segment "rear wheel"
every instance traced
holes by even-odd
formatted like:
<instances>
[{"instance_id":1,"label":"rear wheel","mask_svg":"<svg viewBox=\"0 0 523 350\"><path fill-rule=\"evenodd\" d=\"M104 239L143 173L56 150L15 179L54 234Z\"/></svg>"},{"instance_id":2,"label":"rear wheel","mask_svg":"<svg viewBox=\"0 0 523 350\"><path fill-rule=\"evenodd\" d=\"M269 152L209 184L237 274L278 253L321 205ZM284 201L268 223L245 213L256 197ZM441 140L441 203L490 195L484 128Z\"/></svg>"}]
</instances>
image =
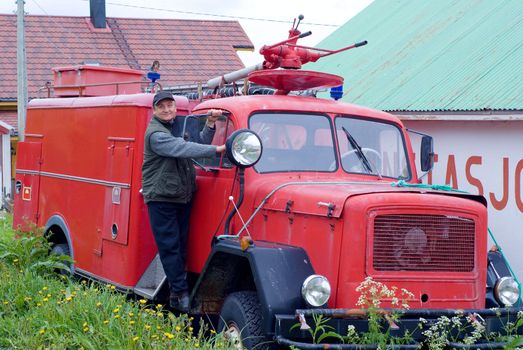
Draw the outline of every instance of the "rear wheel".
<instances>
[{"instance_id":1,"label":"rear wheel","mask_svg":"<svg viewBox=\"0 0 523 350\"><path fill-rule=\"evenodd\" d=\"M223 331L226 338L234 345L236 349L262 349L266 348L265 343L266 339L263 334L262 329L262 319L259 301L256 292L244 291L230 294L225 300L220 315L220 319L218 325L218 330Z\"/></svg>"},{"instance_id":2,"label":"rear wheel","mask_svg":"<svg viewBox=\"0 0 523 350\"><path fill-rule=\"evenodd\" d=\"M71 257L70 251L69 247L67 243L56 243L58 244L54 244L51 250L50 255L66 256ZM69 268L67 269L59 269L56 271L62 275L72 275L72 265L70 262L64 261L63 263Z\"/></svg>"}]
</instances>

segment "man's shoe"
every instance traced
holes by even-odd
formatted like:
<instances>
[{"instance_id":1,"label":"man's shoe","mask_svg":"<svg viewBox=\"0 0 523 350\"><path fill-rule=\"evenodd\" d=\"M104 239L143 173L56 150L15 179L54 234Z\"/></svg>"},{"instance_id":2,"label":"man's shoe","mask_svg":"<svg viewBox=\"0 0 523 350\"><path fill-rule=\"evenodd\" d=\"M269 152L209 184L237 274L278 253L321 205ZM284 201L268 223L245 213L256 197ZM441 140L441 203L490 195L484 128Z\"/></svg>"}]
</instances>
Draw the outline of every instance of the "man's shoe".
<instances>
[{"instance_id":1,"label":"man's shoe","mask_svg":"<svg viewBox=\"0 0 523 350\"><path fill-rule=\"evenodd\" d=\"M190 305L189 304L189 297L188 292L184 291L184 292L177 293L171 292L170 297L170 307L184 313L188 313Z\"/></svg>"}]
</instances>

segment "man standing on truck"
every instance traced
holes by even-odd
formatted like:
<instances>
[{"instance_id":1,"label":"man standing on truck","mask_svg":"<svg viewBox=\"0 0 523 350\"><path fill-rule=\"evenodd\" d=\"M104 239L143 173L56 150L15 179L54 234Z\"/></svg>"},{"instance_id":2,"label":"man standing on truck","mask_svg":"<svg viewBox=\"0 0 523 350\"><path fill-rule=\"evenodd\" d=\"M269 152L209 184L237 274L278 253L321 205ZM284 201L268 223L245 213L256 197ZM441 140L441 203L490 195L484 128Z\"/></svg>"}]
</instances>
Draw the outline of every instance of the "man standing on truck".
<instances>
[{"instance_id":1,"label":"man standing on truck","mask_svg":"<svg viewBox=\"0 0 523 350\"><path fill-rule=\"evenodd\" d=\"M153 116L146 130L144 138L144 159L142 169L142 189L144 200L147 205L152 230L158 249L161 261L169 283L170 291L170 306L182 312L189 312L189 297L185 271L187 236L192 194L196 190L195 181L195 170L190 158L209 157L225 151L225 145L216 146L210 145L215 131L215 122L222 113L218 110L210 110L205 125L199 136L203 144L185 141L182 137L172 135L172 128L176 113L176 103L172 93L165 91L160 91L153 97Z\"/></svg>"}]
</instances>

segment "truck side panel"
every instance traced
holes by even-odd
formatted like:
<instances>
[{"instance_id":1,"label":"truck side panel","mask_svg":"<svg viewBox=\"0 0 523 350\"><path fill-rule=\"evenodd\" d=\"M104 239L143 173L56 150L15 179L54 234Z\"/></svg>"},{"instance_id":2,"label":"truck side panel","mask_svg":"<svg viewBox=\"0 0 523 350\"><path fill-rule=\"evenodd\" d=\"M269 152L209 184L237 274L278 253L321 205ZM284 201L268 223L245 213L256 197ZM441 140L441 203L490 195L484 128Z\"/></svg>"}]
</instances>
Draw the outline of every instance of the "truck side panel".
<instances>
[{"instance_id":1,"label":"truck side panel","mask_svg":"<svg viewBox=\"0 0 523 350\"><path fill-rule=\"evenodd\" d=\"M62 216L69 226L77 271L117 285L123 288L130 288L134 286L156 253L148 225L145 206L140 194L143 135L151 109L137 106L121 106L109 105L89 108L29 108L28 117L27 139L32 141L36 135L42 135L39 139L42 143L40 176L39 217L35 223L43 227L51 216ZM136 213L132 220L131 213Z\"/></svg>"}]
</instances>

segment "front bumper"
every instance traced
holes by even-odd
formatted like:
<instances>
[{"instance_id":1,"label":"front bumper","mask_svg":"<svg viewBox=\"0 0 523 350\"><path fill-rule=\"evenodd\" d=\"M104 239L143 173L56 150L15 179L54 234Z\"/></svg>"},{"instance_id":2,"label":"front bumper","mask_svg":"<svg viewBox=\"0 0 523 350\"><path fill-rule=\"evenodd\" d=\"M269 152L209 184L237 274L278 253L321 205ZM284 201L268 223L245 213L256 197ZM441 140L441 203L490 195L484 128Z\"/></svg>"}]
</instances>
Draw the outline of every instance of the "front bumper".
<instances>
[{"instance_id":1,"label":"front bumper","mask_svg":"<svg viewBox=\"0 0 523 350\"><path fill-rule=\"evenodd\" d=\"M436 330L445 335L447 347L459 349L503 349L510 345L520 344L523 338L523 308L477 309L458 310L448 309L414 309L410 310L392 309L378 309L371 312L378 316L381 334L389 334L388 339L393 341L403 337L407 332L410 336L408 344L388 344L387 348L396 349L415 349L429 345L433 338L426 335L432 330L432 335ZM321 316L328 321L323 325L324 332L333 332L343 337L347 335L349 325L353 326L358 334L369 332L369 311L364 309L304 309L296 311L294 315L276 315L275 332L275 339L278 344L301 349L377 349L380 344L347 344L348 339L342 340L335 337L324 338L319 344L315 344L311 332L315 330L314 317ZM474 331L478 331L478 324L481 325L481 336L476 336L473 344L468 344ZM320 330L316 335L316 340L324 333Z\"/></svg>"}]
</instances>

